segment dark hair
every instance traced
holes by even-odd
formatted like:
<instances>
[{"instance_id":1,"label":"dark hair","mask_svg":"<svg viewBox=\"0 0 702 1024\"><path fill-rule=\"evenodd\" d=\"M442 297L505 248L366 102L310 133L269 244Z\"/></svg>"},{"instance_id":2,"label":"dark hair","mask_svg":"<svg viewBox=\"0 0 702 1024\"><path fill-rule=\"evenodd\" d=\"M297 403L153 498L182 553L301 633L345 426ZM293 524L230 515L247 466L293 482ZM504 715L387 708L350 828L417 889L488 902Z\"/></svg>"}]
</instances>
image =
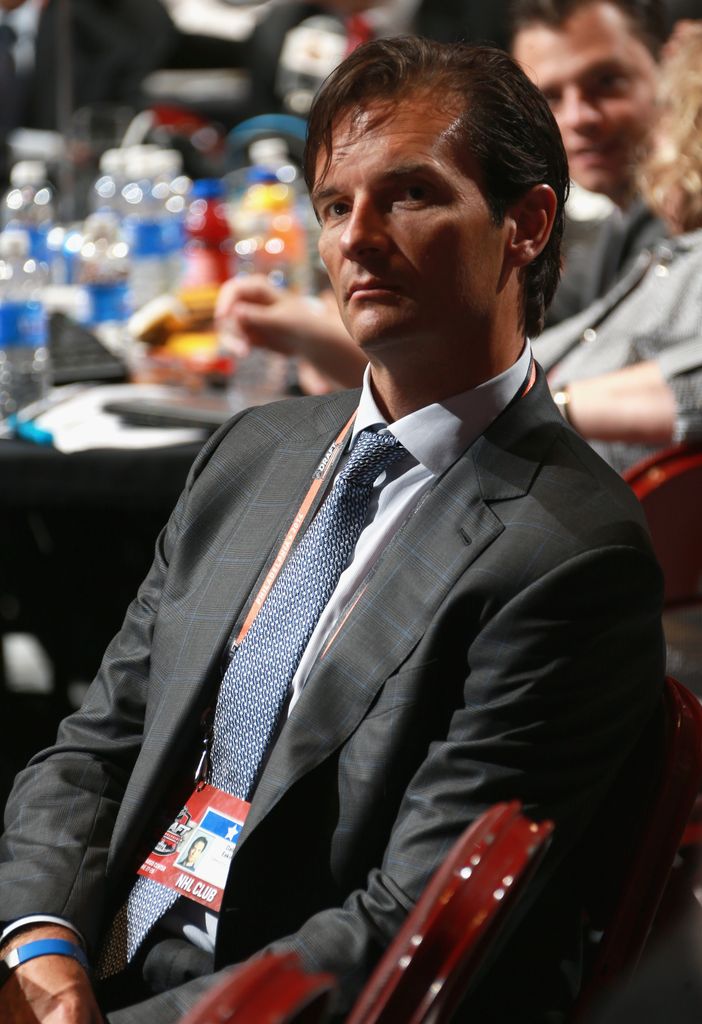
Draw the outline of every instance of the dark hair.
<instances>
[{"instance_id":1,"label":"dark hair","mask_svg":"<svg viewBox=\"0 0 702 1024\"><path fill-rule=\"evenodd\" d=\"M325 175L333 158L333 130L341 114L379 100L399 100L427 92L451 109L459 108L457 131L451 135L458 160L466 152L476 159L483 175L481 184L494 222L501 225L508 207L535 185L545 183L552 187L559 203L551 237L541 254L525 268L523 283L523 326L530 336L538 334L560 276L560 252L565 203L569 186L568 164L558 128L544 96L507 54L497 48L460 44L443 44L415 36L371 41L356 49L325 81L310 110L304 167L307 186L312 192L319 152L326 154Z\"/></svg>"},{"instance_id":2,"label":"dark hair","mask_svg":"<svg viewBox=\"0 0 702 1024\"><path fill-rule=\"evenodd\" d=\"M535 24L542 24L554 29L559 29L563 24L576 10L593 4L599 0L512 0L507 12L509 36L512 44L517 33ZM661 0L606 0L606 2L619 9L627 20L633 33L649 50L657 60L668 34L666 24L664 6Z\"/></svg>"}]
</instances>

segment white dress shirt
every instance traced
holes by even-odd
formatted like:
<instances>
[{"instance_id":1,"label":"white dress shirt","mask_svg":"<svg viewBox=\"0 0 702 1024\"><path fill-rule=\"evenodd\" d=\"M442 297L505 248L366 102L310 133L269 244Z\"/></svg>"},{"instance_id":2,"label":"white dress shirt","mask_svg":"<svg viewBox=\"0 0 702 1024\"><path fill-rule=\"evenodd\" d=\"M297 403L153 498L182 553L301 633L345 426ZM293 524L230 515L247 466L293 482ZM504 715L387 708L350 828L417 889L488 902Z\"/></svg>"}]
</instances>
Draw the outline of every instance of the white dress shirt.
<instances>
[{"instance_id":1,"label":"white dress shirt","mask_svg":"<svg viewBox=\"0 0 702 1024\"><path fill-rule=\"evenodd\" d=\"M524 383L530 366L531 352L528 343L516 363L501 374L475 388L411 413L388 426L374 399L370 383L370 367L365 372L362 393L353 429L350 451L360 431L370 428L392 433L409 453L379 475L374 484L366 523L357 542L351 562L341 575L334 591L315 628L293 679L289 711L293 708L315 661L344 610L392 537L431 486L487 428L502 410L510 403Z\"/></svg>"}]
</instances>

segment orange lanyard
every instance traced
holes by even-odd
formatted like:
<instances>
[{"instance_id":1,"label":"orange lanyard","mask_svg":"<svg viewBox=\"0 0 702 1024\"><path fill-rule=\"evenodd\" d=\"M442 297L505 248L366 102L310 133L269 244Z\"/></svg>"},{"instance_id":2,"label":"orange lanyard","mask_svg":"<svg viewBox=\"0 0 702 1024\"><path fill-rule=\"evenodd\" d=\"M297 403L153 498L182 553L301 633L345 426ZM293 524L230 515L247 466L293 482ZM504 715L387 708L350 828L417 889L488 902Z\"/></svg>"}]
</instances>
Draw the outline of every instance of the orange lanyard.
<instances>
[{"instance_id":1,"label":"orange lanyard","mask_svg":"<svg viewBox=\"0 0 702 1024\"><path fill-rule=\"evenodd\" d=\"M290 525L279 550L259 590L254 599L236 640L232 646L232 650L238 648L251 627L287 559L293 544L319 491L329 478L341 455L356 416L354 412L326 453L315 472L310 486Z\"/></svg>"},{"instance_id":2,"label":"orange lanyard","mask_svg":"<svg viewBox=\"0 0 702 1024\"><path fill-rule=\"evenodd\" d=\"M354 412L326 453L315 472L310 486L290 525L278 552L261 586L252 603L248 613L236 639L230 649L234 652L240 645L250 629L287 559L293 544L320 489L326 482L337 464L343 450L356 416ZM518 397L525 395L533 386L536 375L536 364L532 358L526 382Z\"/></svg>"}]
</instances>

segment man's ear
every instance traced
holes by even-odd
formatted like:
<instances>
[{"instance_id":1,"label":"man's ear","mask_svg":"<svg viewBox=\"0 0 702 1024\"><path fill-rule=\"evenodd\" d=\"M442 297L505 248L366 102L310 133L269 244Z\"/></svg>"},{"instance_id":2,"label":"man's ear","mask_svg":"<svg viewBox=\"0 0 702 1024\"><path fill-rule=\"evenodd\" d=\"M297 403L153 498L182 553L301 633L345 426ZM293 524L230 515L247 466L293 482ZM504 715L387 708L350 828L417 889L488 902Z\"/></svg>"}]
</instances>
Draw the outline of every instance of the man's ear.
<instances>
[{"instance_id":1,"label":"man's ear","mask_svg":"<svg viewBox=\"0 0 702 1024\"><path fill-rule=\"evenodd\" d=\"M548 184L542 183L533 186L515 202L508 207L505 219L512 226L507 235L505 254L508 263L515 268L520 268L529 264L541 253L549 239L557 211L557 199L554 191Z\"/></svg>"}]
</instances>

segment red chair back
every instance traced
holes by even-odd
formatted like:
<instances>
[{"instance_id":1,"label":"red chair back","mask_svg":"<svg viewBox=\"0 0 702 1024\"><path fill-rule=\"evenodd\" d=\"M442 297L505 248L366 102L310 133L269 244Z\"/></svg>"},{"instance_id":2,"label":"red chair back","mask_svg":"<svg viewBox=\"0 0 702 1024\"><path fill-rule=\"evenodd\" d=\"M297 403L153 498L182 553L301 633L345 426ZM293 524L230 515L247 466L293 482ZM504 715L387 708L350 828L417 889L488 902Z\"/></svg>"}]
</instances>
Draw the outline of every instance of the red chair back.
<instances>
[{"instance_id":1,"label":"red chair back","mask_svg":"<svg viewBox=\"0 0 702 1024\"><path fill-rule=\"evenodd\" d=\"M497 804L473 823L456 842L376 968L347 1019L346 1024L418 1024L430 1021L435 1024L449 1020L496 936L499 928L514 906L545 851L553 826L550 822L535 824L522 815L518 802Z\"/></svg>"},{"instance_id":2,"label":"red chair back","mask_svg":"<svg viewBox=\"0 0 702 1024\"><path fill-rule=\"evenodd\" d=\"M702 531L699 526L702 516L702 447L679 446L658 453L630 468L624 476L643 506L651 534L655 551L664 573L665 583L665 601L668 606L702 601Z\"/></svg>"},{"instance_id":3,"label":"red chair back","mask_svg":"<svg viewBox=\"0 0 702 1024\"><path fill-rule=\"evenodd\" d=\"M622 867L623 880L604 920L597 922L603 932L594 963L588 974L578 1005L576 1019L583 1019L593 1001L615 982L620 983L633 973L648 937L702 780L702 708L697 698L670 676L666 681L666 742L662 775L639 832L626 836L627 850Z\"/></svg>"},{"instance_id":4,"label":"red chair back","mask_svg":"<svg viewBox=\"0 0 702 1024\"><path fill-rule=\"evenodd\" d=\"M308 974L303 971L295 953L277 954L269 953L244 963L228 972L222 981L203 997L196 1007L183 1018L180 1024L321 1024L328 1019L329 1006L335 983L330 974Z\"/></svg>"}]
</instances>

